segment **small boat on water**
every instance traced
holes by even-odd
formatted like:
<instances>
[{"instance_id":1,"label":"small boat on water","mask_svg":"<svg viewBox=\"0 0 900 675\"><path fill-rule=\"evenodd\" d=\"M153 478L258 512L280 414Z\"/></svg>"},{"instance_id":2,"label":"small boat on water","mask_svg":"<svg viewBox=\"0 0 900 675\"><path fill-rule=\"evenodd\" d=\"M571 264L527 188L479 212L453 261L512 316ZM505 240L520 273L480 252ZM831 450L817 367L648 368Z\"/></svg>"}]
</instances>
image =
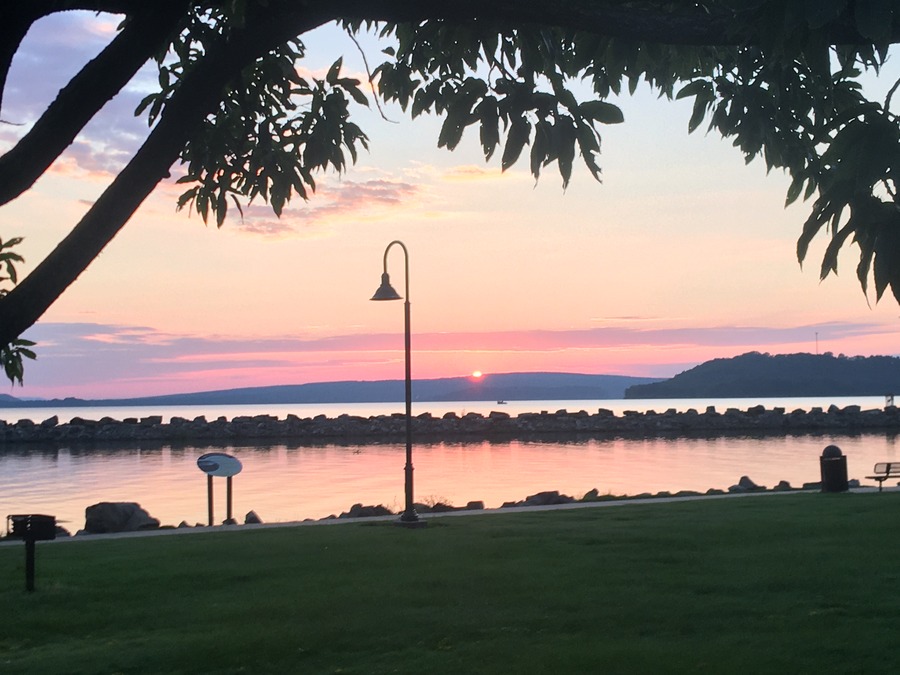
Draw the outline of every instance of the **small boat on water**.
<instances>
[{"instance_id":1,"label":"small boat on water","mask_svg":"<svg viewBox=\"0 0 900 675\"><path fill-rule=\"evenodd\" d=\"M498 399L497 404L507 404L507 401L503 400L499 400Z\"/></svg>"}]
</instances>

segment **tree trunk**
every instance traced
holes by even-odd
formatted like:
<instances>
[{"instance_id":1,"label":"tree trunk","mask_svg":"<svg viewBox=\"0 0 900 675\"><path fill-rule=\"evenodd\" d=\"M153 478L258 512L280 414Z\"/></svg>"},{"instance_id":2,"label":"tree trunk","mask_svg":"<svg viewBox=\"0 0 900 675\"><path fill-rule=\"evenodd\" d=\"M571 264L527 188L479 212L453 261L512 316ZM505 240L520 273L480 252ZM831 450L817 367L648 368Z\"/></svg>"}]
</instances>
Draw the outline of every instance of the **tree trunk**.
<instances>
[{"instance_id":1,"label":"tree trunk","mask_svg":"<svg viewBox=\"0 0 900 675\"><path fill-rule=\"evenodd\" d=\"M65 289L72 284L128 221L146 198L167 174L190 137L221 100L223 88L243 68L261 54L299 32L310 30L329 20L330 16L308 16L304 21L276 22L264 16L231 34L229 39L210 49L203 61L184 81L165 107L158 123L140 149L75 227L37 267L5 296L0 299L0 345L16 339L40 318Z\"/></svg>"},{"instance_id":2,"label":"tree trunk","mask_svg":"<svg viewBox=\"0 0 900 675\"><path fill-rule=\"evenodd\" d=\"M103 106L125 86L152 55L165 47L168 40L184 15L187 4L184 0L176 0L130 20L114 40L72 79L29 131L13 148L0 158L0 205L8 202L30 189Z\"/></svg>"}]
</instances>

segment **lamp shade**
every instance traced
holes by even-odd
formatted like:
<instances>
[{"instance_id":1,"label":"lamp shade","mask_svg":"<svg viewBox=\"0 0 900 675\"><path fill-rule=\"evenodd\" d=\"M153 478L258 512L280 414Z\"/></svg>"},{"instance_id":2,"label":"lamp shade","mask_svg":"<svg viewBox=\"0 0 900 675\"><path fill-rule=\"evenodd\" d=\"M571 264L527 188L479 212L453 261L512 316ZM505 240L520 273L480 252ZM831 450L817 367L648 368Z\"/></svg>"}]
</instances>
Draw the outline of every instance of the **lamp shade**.
<instances>
[{"instance_id":1,"label":"lamp shade","mask_svg":"<svg viewBox=\"0 0 900 675\"><path fill-rule=\"evenodd\" d=\"M376 301L393 300L403 299L390 283L389 274L386 272L382 274L381 286L380 286L370 300Z\"/></svg>"}]
</instances>

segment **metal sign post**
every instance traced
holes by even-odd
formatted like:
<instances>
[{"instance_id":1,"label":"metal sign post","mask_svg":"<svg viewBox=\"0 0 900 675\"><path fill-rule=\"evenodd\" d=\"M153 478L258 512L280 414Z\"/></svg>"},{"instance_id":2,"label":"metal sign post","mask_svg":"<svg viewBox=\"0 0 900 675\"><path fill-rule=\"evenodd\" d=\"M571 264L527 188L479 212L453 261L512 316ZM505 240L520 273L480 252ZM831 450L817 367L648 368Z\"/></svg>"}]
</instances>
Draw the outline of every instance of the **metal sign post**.
<instances>
[{"instance_id":1,"label":"metal sign post","mask_svg":"<svg viewBox=\"0 0 900 675\"><path fill-rule=\"evenodd\" d=\"M232 510L233 499L232 498L232 476L228 476L226 479L227 505L226 520L227 523L233 523Z\"/></svg>"},{"instance_id":2,"label":"metal sign post","mask_svg":"<svg viewBox=\"0 0 900 675\"><path fill-rule=\"evenodd\" d=\"M233 496L232 483L232 478L242 471L242 464L237 458L225 453L207 453L198 458L197 462L198 466L207 476L208 516L209 527L214 526L213 492L213 476L226 477L227 518L225 524L235 524L232 515Z\"/></svg>"},{"instance_id":3,"label":"metal sign post","mask_svg":"<svg viewBox=\"0 0 900 675\"><path fill-rule=\"evenodd\" d=\"M214 524L214 510L213 487L213 476L208 474L207 479L208 512L208 524L211 528Z\"/></svg>"}]
</instances>

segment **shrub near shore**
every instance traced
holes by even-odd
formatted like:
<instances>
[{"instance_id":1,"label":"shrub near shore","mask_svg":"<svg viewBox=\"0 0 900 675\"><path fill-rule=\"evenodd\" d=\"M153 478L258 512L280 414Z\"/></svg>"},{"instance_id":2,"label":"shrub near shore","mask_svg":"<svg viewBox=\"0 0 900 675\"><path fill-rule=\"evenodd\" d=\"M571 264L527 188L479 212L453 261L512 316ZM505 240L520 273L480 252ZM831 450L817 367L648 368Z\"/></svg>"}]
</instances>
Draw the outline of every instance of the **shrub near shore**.
<instances>
[{"instance_id":1,"label":"shrub near shore","mask_svg":"<svg viewBox=\"0 0 900 675\"><path fill-rule=\"evenodd\" d=\"M712 405L704 411L626 412L619 416L606 409L595 411L523 413L516 416L494 411L488 415L448 413L439 418L425 412L413 418L413 432L417 439L466 437L529 437L575 433L592 434L677 435L743 433L784 433L817 431L848 432L900 429L900 409L892 405L881 409L862 410L859 406L799 409L788 412L783 408L767 409L761 405L742 410L730 408L721 413ZM322 415L310 418L288 415L283 419L271 415L241 416L230 419L223 417L210 421L202 416L191 419L175 417L166 423L161 416L117 420L107 417L97 420L77 418L61 424L56 416L39 422L24 419L13 423L0 420L0 443L164 440L216 441L262 439L291 439L299 442L338 438L402 438L405 432L405 416L401 414L364 417L344 414L333 418Z\"/></svg>"}]
</instances>

